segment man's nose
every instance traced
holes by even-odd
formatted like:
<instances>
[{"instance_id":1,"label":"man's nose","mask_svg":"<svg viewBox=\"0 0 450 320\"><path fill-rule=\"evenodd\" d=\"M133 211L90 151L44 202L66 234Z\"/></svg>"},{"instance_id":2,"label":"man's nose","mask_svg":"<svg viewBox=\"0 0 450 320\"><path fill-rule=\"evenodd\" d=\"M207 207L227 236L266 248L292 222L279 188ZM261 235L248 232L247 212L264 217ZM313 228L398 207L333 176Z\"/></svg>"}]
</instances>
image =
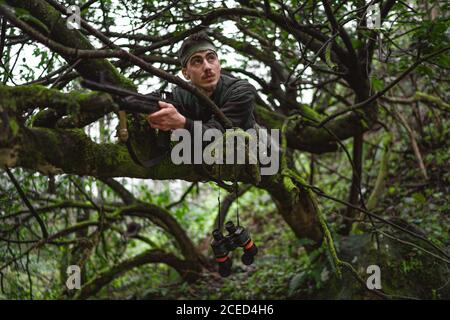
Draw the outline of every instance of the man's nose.
<instances>
[{"instance_id":1,"label":"man's nose","mask_svg":"<svg viewBox=\"0 0 450 320\"><path fill-rule=\"evenodd\" d=\"M205 59L204 68L205 70L209 70L212 69L212 65Z\"/></svg>"}]
</instances>

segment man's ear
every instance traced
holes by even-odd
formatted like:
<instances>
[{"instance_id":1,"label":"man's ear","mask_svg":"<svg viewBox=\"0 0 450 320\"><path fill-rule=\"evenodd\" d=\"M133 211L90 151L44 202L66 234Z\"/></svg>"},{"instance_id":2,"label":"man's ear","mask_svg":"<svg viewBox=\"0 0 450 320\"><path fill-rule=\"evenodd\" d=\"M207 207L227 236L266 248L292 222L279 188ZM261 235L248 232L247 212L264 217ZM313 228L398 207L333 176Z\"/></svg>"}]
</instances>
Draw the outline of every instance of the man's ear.
<instances>
[{"instance_id":1,"label":"man's ear","mask_svg":"<svg viewBox=\"0 0 450 320\"><path fill-rule=\"evenodd\" d=\"M182 73L186 80L190 80L190 78L187 72L187 68L185 67L183 68L182 69Z\"/></svg>"}]
</instances>

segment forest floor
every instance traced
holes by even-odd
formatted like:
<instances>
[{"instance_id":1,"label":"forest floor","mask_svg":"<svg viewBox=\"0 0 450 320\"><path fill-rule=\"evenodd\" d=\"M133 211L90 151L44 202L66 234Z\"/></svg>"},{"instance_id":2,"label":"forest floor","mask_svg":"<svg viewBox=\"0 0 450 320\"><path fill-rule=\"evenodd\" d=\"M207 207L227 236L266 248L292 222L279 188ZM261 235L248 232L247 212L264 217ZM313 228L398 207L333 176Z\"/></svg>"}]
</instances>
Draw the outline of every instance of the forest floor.
<instances>
[{"instance_id":1,"label":"forest floor","mask_svg":"<svg viewBox=\"0 0 450 320\"><path fill-rule=\"evenodd\" d=\"M184 284L168 288L165 298L208 299L314 299L319 298L332 299L341 298L350 299L354 298L373 299L378 298L360 285L351 275L347 274L343 280L337 280L322 247L307 255L304 249L302 240L296 239L279 215L271 213L244 220L244 224L249 225L260 251L252 266L244 266L239 259L240 254L235 254L233 272L229 278L222 278L216 274L208 274L194 285ZM429 179L425 181L420 178L421 173L412 149L394 150L387 178L386 189L377 206L376 213L393 222L426 237L450 252L449 234L450 214L450 139L444 139L444 144L433 142L421 145ZM422 252L404 244L384 237L381 248L376 250L374 233L359 233L344 237L333 231L339 256L349 259L364 280L367 276L364 268L371 263L379 263L385 266L386 272L381 275L385 293L397 298L405 297L418 298L450 299L450 273L447 265ZM416 240L383 226L381 230L400 239L414 243L431 251L430 247ZM329 224L334 227L337 220L330 214ZM244 217L250 214L243 212Z\"/></svg>"},{"instance_id":2,"label":"forest floor","mask_svg":"<svg viewBox=\"0 0 450 320\"><path fill-rule=\"evenodd\" d=\"M338 278L325 249L321 247L309 253L305 252L306 239L297 239L276 210L268 195L253 195L249 193L240 203L241 223L249 229L259 251L252 266L244 266L240 260L241 252L234 251L232 274L226 278L222 278L215 272L206 271L196 283L188 284L180 280L175 272L164 266L149 266L129 275L133 280L125 287L111 285L104 293L109 298L152 299L376 299L380 298L357 281L350 272L344 270L343 278ZM356 229L349 235L341 236L338 229L342 222L339 212L343 209L342 205L324 201L323 206L336 246L339 258L352 264L363 281L369 277L366 271L369 265L380 265L382 290L393 298L450 299L450 274L447 264L429 254L437 252L430 245L384 224L375 223L375 228L381 232L375 232L368 221L362 217L365 228ZM450 192L450 138L443 136L441 141L425 141L420 146L429 178L423 179L413 150L406 145L393 147L385 189L373 212L394 223L425 237L433 243L450 252L449 232ZM205 256L212 258L209 245L209 238L198 242ZM142 281L142 277L149 277L153 280ZM230 210L229 216L234 217L234 211ZM253 203L253 198L260 202Z\"/></svg>"}]
</instances>

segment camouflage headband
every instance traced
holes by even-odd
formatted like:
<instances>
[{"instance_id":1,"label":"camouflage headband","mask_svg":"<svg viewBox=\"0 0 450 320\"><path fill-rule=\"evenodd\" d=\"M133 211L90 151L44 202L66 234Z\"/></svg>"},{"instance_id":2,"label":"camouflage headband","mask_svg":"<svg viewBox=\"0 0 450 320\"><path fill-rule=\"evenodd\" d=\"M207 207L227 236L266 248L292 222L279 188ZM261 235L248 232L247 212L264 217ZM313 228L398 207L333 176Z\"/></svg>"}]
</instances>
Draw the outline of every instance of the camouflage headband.
<instances>
[{"instance_id":1,"label":"camouflage headband","mask_svg":"<svg viewBox=\"0 0 450 320\"><path fill-rule=\"evenodd\" d=\"M202 51L211 50L215 52L217 54L215 46L211 43L207 41L203 41L194 45L182 55L180 57L180 62L182 67L185 67L190 57L197 52Z\"/></svg>"}]
</instances>

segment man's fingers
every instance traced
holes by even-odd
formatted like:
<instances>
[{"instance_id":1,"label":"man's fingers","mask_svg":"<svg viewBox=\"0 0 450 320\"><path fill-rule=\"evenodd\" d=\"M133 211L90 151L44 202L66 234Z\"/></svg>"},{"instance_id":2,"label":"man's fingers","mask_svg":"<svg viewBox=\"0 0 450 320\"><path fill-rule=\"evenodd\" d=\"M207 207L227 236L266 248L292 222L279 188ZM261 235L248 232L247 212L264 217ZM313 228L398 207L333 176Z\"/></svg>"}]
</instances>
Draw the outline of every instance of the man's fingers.
<instances>
[{"instance_id":1,"label":"man's fingers","mask_svg":"<svg viewBox=\"0 0 450 320\"><path fill-rule=\"evenodd\" d=\"M166 115L170 113L170 110L168 109L163 109L148 115L147 118L148 119L152 121L157 120L157 119L165 117Z\"/></svg>"},{"instance_id":2,"label":"man's fingers","mask_svg":"<svg viewBox=\"0 0 450 320\"><path fill-rule=\"evenodd\" d=\"M174 108L174 106L172 104L164 102L165 101L160 101L158 102L161 109L168 108Z\"/></svg>"},{"instance_id":3,"label":"man's fingers","mask_svg":"<svg viewBox=\"0 0 450 320\"><path fill-rule=\"evenodd\" d=\"M165 131L171 130L172 128L177 127L177 122L180 116L177 110L172 104L161 101L159 101L160 110L151 114L147 115L146 119L151 127L155 129L159 129Z\"/></svg>"},{"instance_id":4,"label":"man's fingers","mask_svg":"<svg viewBox=\"0 0 450 320\"><path fill-rule=\"evenodd\" d=\"M161 101L158 102L158 103L161 109L158 111L148 115L149 118L151 119L155 119L161 116L167 115L168 114L172 112L171 108L175 108L174 107L172 104Z\"/></svg>"}]
</instances>

